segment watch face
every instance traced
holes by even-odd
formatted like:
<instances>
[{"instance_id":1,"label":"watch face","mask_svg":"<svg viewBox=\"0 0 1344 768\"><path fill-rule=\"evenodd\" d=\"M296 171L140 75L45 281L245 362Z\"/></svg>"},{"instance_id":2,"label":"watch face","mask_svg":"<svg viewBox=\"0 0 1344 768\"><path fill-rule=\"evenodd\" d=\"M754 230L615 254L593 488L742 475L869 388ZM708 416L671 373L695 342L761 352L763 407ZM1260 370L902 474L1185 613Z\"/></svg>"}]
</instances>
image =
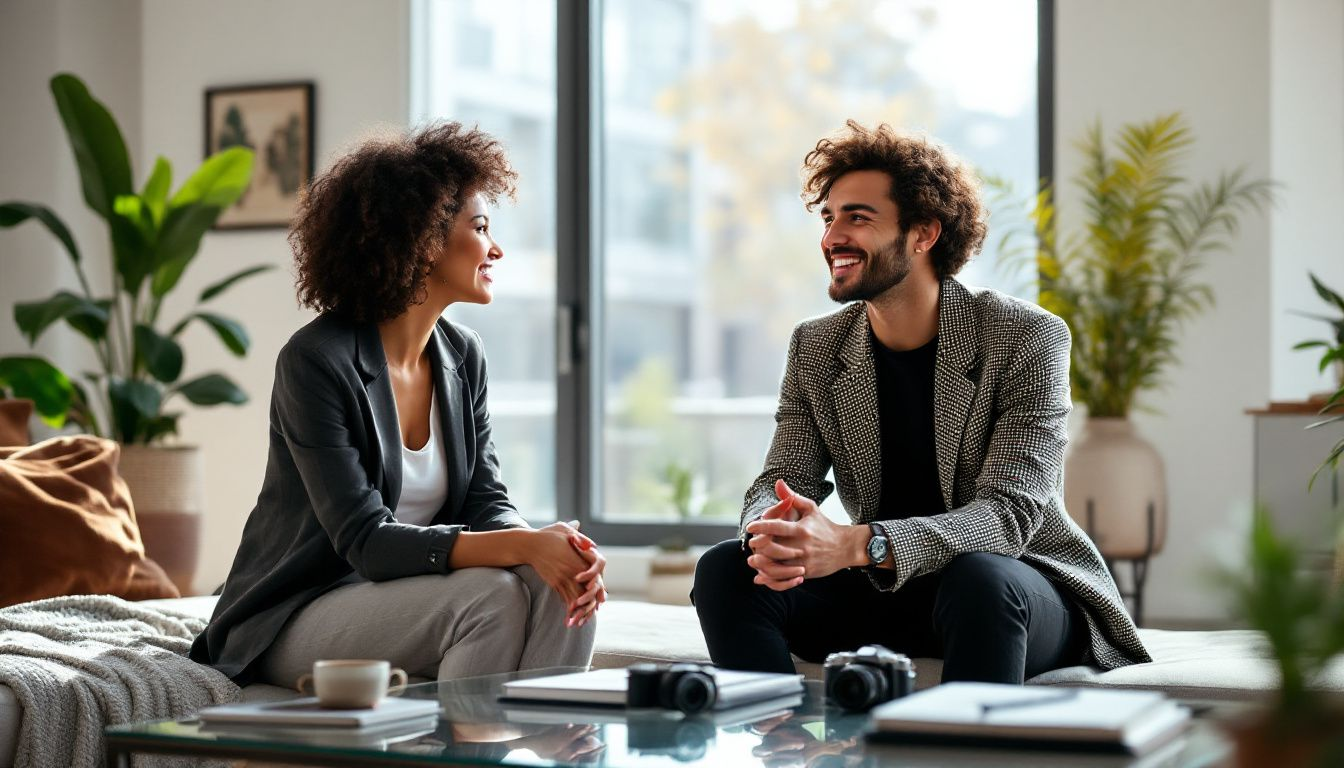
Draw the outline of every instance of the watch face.
<instances>
[{"instance_id":1,"label":"watch face","mask_svg":"<svg viewBox=\"0 0 1344 768\"><path fill-rule=\"evenodd\" d=\"M878 564L884 561L887 557L888 544L886 538L882 535L875 535L870 540L868 546L868 554L870 561L874 564Z\"/></svg>"}]
</instances>

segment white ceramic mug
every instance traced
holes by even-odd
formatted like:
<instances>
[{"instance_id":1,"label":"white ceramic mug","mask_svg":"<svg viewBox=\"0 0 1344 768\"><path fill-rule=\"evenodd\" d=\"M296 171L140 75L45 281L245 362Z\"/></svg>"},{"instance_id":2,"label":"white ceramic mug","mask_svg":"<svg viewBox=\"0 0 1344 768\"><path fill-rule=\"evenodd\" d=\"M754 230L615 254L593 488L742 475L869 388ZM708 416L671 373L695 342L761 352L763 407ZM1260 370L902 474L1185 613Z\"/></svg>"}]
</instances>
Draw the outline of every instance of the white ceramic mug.
<instances>
[{"instance_id":1,"label":"white ceramic mug","mask_svg":"<svg viewBox=\"0 0 1344 768\"><path fill-rule=\"evenodd\" d=\"M399 694L407 685L407 675L401 668L392 668L389 662L384 660L343 659L339 660L318 660L314 664L312 673L301 676L295 686L300 693L309 694L309 684L322 707L346 709L375 707L385 696ZM389 689L389 684L394 679L398 681Z\"/></svg>"}]
</instances>

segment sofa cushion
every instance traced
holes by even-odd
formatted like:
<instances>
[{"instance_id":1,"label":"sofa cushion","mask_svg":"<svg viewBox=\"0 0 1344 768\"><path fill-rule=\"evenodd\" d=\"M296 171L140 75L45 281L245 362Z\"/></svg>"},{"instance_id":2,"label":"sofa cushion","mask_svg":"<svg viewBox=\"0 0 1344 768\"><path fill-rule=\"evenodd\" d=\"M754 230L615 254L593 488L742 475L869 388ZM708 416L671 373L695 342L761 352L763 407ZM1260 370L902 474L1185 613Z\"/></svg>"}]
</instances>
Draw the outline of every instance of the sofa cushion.
<instances>
[{"instance_id":1,"label":"sofa cushion","mask_svg":"<svg viewBox=\"0 0 1344 768\"><path fill-rule=\"evenodd\" d=\"M1203 631L1172 631L1140 629L1140 635L1154 662L1105 671L1087 665L1057 669L1028 680L1029 684L1137 688L1162 691L1176 697L1218 700L1248 700L1265 696L1277 687L1277 673L1262 647L1259 633L1248 630ZM693 606L658 605L629 601L609 601L599 613L594 667L621 667L639 661L710 660ZM916 658L917 688L933 686L941 679L942 663L940 659ZM1331 690L1344 691L1344 659L1338 660L1321 683ZM822 666L795 659L798 671L811 679L821 679Z\"/></svg>"},{"instance_id":2,"label":"sofa cushion","mask_svg":"<svg viewBox=\"0 0 1344 768\"><path fill-rule=\"evenodd\" d=\"M1250 700L1266 696L1278 686L1277 672L1262 645L1261 634L1251 630L1187 631L1140 629L1140 636L1154 661L1107 671L1085 665L1054 670L1031 679L1030 684L1095 686L1159 690L1176 697L1217 700ZM605 604L598 615L593 667L612 668L647 661L710 661L694 607L654 604L636 601L612 600ZM216 597L190 597L149 602L208 617ZM941 677L941 659L916 658L918 688L935 685ZM1344 692L1344 658L1337 660L1322 681L1324 688ZM811 679L821 679L822 665L796 660L798 671Z\"/></svg>"},{"instance_id":3,"label":"sofa cushion","mask_svg":"<svg viewBox=\"0 0 1344 768\"><path fill-rule=\"evenodd\" d=\"M0 543L0 607L56 596L84 594L108 594L132 600L175 596L179 593L156 563L146 557L126 485L117 472L120 445L110 440L84 435L54 438L30 447L0 447L0 529L6 532Z\"/></svg>"}]
</instances>

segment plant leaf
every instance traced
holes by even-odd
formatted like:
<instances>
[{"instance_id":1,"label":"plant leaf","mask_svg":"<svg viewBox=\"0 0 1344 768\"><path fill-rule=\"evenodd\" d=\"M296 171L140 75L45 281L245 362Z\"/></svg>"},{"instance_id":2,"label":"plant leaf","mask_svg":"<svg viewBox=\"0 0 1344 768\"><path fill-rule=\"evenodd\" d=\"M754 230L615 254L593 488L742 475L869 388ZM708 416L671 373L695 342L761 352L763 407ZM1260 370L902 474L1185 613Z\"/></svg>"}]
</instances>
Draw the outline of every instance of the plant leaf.
<instances>
[{"instance_id":1,"label":"plant leaf","mask_svg":"<svg viewBox=\"0 0 1344 768\"><path fill-rule=\"evenodd\" d=\"M138 246L154 242L157 238L157 227L152 213L139 196L132 194L118 196L114 203L114 214L132 225L139 237ZM134 269L143 270L147 268L150 255L147 248L141 247L128 252L128 255L137 260Z\"/></svg>"},{"instance_id":2,"label":"plant leaf","mask_svg":"<svg viewBox=\"0 0 1344 768\"><path fill-rule=\"evenodd\" d=\"M151 443L167 435L176 434L178 429L178 421L181 414L177 413L159 415L148 420L143 427L143 437L146 444Z\"/></svg>"},{"instance_id":3,"label":"plant leaf","mask_svg":"<svg viewBox=\"0 0 1344 768\"><path fill-rule=\"evenodd\" d=\"M239 405L247 402L247 396L240 388L224 375L215 373L202 376L178 386L177 390L195 405L209 406L224 403Z\"/></svg>"},{"instance_id":4,"label":"plant leaf","mask_svg":"<svg viewBox=\"0 0 1344 768\"><path fill-rule=\"evenodd\" d=\"M159 155L150 176L147 180L141 196L147 209L151 212L156 229L163 222L167 198L171 184L171 163L165 158Z\"/></svg>"},{"instance_id":5,"label":"plant leaf","mask_svg":"<svg viewBox=\"0 0 1344 768\"><path fill-rule=\"evenodd\" d=\"M241 271L227 278L208 287L201 293L198 301L203 303L221 294L237 282L253 275L274 269L274 265L258 265Z\"/></svg>"},{"instance_id":6,"label":"plant leaf","mask_svg":"<svg viewBox=\"0 0 1344 768\"><path fill-rule=\"evenodd\" d=\"M92 342L99 343L105 337L109 314L108 309L111 303L104 301L95 302L67 291L60 291L48 299L37 302L22 302L14 304L14 319L30 345L52 324L63 319Z\"/></svg>"},{"instance_id":7,"label":"plant leaf","mask_svg":"<svg viewBox=\"0 0 1344 768\"><path fill-rule=\"evenodd\" d=\"M142 437L146 423L157 417L162 403L162 391L149 381L129 380L119 377L111 377L108 382L108 391L112 414L112 422L115 438L124 443L143 442Z\"/></svg>"},{"instance_id":8,"label":"plant leaf","mask_svg":"<svg viewBox=\"0 0 1344 768\"><path fill-rule=\"evenodd\" d=\"M1309 272L1309 278L1318 296L1323 300L1332 305L1337 309L1344 313L1344 297L1323 284L1314 274Z\"/></svg>"},{"instance_id":9,"label":"plant leaf","mask_svg":"<svg viewBox=\"0 0 1344 768\"><path fill-rule=\"evenodd\" d=\"M174 383L181 374L183 363L183 350L173 339L161 335L154 329L144 324L135 324L134 333L137 352L145 364L146 368L155 379L166 384Z\"/></svg>"},{"instance_id":10,"label":"plant leaf","mask_svg":"<svg viewBox=\"0 0 1344 768\"><path fill-rule=\"evenodd\" d=\"M36 218L43 223L52 234L62 243L73 262L79 263L81 259L80 253L68 228L55 213L45 206L33 203L11 201L0 205L0 228L10 228L30 218Z\"/></svg>"},{"instance_id":11,"label":"plant leaf","mask_svg":"<svg viewBox=\"0 0 1344 768\"><path fill-rule=\"evenodd\" d=\"M34 356L12 356L0 358L0 390L8 389L14 397L34 400L36 411L45 423L53 427L63 426L74 395L74 386L68 377L45 359Z\"/></svg>"},{"instance_id":12,"label":"plant leaf","mask_svg":"<svg viewBox=\"0 0 1344 768\"><path fill-rule=\"evenodd\" d=\"M206 159L201 166L182 186L169 203L169 208L178 208L191 205L202 205L223 209L236 203L248 186L251 177L254 153L245 147L235 146L217 153Z\"/></svg>"},{"instance_id":13,"label":"plant leaf","mask_svg":"<svg viewBox=\"0 0 1344 768\"><path fill-rule=\"evenodd\" d=\"M155 254L151 291L155 297L163 297L175 287L186 268L197 253L203 236L214 224L223 209L217 207L193 204L169 209L159 236Z\"/></svg>"},{"instance_id":14,"label":"plant leaf","mask_svg":"<svg viewBox=\"0 0 1344 768\"><path fill-rule=\"evenodd\" d=\"M237 321L213 313L199 312L194 315L210 326L232 353L239 357L245 356L250 344L250 339L246 331Z\"/></svg>"},{"instance_id":15,"label":"plant leaf","mask_svg":"<svg viewBox=\"0 0 1344 768\"><path fill-rule=\"evenodd\" d=\"M116 196L133 192L129 157L123 137L113 117L104 105L92 97L84 83L75 76L63 73L51 78L50 87L72 148L80 174L84 197L89 206L107 220L112 221Z\"/></svg>"}]
</instances>

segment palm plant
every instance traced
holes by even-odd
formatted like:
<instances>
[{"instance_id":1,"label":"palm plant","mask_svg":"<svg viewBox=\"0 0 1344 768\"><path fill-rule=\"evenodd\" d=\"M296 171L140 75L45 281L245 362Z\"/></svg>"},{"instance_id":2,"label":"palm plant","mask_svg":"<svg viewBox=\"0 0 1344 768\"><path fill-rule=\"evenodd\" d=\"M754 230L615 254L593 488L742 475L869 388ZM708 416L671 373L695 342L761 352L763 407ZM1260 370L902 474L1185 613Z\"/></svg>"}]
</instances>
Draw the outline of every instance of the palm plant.
<instances>
[{"instance_id":1,"label":"palm plant","mask_svg":"<svg viewBox=\"0 0 1344 768\"><path fill-rule=\"evenodd\" d=\"M1226 249L1242 212L1260 210L1272 200L1272 182L1247 179L1243 169L1222 174L1215 182L1194 186L1176 171L1193 138L1178 112L1143 123L1125 125L1108 145L1098 122L1077 145L1087 161L1074 183L1082 193L1086 213L1081 230L1060 236L1053 191L1048 185L1037 195L1029 216L1036 236L1035 265L1039 278L1039 303L1065 321L1073 334L1071 380L1074 399L1087 404L1090 417L1127 417L1140 393L1161 385L1164 371L1176 361L1178 332L1184 323L1213 305L1212 289L1198 277L1206 256Z\"/></svg>"},{"instance_id":2,"label":"palm plant","mask_svg":"<svg viewBox=\"0 0 1344 768\"><path fill-rule=\"evenodd\" d=\"M112 286L110 293L96 292L86 274L82 255L68 227L51 209L38 203L15 201L0 203L0 228L12 227L29 220L40 222L55 236L70 259L79 283L79 291L61 290L45 300L15 304L14 320L31 346L52 326L62 321L93 345L100 369L82 374L83 383L38 356L0 357L0 391L32 399L39 414L54 427L69 421L94 434L111 436L124 443L151 443L176 432L179 413L164 410L177 394L196 405L240 404L248 398L225 374L211 373L180 382L185 357L178 337L193 321L207 325L234 355L243 356L251 342L238 321L197 307L168 326L161 317L164 302L196 255L204 235L248 187L254 157L248 148L231 148L211 156L170 196L172 171L168 160L159 156L141 192L133 190L131 166L124 139L112 115L75 75L59 74L49 84L76 159L86 203L107 224L111 242ZM208 302L241 280L271 268L257 265L240 271L200 292L198 304Z\"/></svg>"}]
</instances>

